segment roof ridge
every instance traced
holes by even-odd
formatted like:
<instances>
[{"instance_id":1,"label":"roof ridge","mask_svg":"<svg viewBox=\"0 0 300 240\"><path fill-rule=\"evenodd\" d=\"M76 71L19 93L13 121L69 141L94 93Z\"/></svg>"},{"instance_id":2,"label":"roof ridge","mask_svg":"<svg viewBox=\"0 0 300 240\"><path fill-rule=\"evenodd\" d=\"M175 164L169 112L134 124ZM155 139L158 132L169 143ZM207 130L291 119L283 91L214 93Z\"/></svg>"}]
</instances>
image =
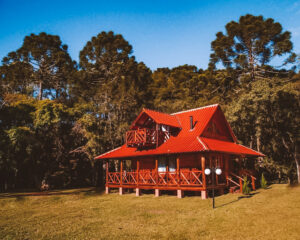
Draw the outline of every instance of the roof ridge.
<instances>
[{"instance_id":1,"label":"roof ridge","mask_svg":"<svg viewBox=\"0 0 300 240\"><path fill-rule=\"evenodd\" d=\"M142 109L148 111L146 110L151 111L158 113L169 115L171 116L171 114L166 113L155 110L146 108L144 108Z\"/></svg>"},{"instance_id":2,"label":"roof ridge","mask_svg":"<svg viewBox=\"0 0 300 240\"><path fill-rule=\"evenodd\" d=\"M209 106L204 106L197 108L186 110L178 112L176 112L168 115L174 116L172 115L174 115L183 113L188 112L194 111L202 109L211 107L215 106L219 106L218 102L217 104L207 105Z\"/></svg>"}]
</instances>

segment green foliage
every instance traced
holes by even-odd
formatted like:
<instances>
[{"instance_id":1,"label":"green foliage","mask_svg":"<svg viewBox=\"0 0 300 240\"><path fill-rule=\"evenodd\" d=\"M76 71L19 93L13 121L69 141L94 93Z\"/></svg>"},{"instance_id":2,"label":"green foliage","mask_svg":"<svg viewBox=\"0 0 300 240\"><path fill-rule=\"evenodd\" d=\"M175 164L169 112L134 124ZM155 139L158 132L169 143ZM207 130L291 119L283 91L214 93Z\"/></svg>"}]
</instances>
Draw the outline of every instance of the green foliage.
<instances>
[{"instance_id":1,"label":"green foliage","mask_svg":"<svg viewBox=\"0 0 300 240\"><path fill-rule=\"evenodd\" d=\"M58 36L43 33L26 36L21 47L4 57L0 69L0 191L21 187L39 187L42 181L53 187L68 187L102 184L102 163L93 160L95 156L123 144L123 138L131 123L143 107L151 108L169 113L216 103L221 104L234 131L243 144L262 152L268 156L259 160L259 164L273 179L279 175L292 181L296 175L296 166L300 164L296 157L299 143L299 87L300 73L296 74L297 67L290 70L277 70L267 65L273 57L292 53L292 45L289 32L283 32L281 25L272 19L265 19L260 16L245 15L237 22L232 21L226 25L226 33L217 33L217 38L212 43L211 65L206 71L191 65L184 65L172 68L160 68L152 71L142 62L137 62L133 54L133 48L121 35L111 32L102 32L88 41L80 52L80 61L78 65L69 57L67 45L63 44ZM227 68L217 70L212 66L221 61ZM297 60L296 55L290 55L288 61Z\"/></svg>"},{"instance_id":2,"label":"green foliage","mask_svg":"<svg viewBox=\"0 0 300 240\"><path fill-rule=\"evenodd\" d=\"M89 113L92 116L83 115L82 119L79 119L77 126L82 128L81 133L84 133L89 138L87 147L98 143L98 147L93 149L101 152L115 147L123 143L123 135L142 107L149 107L149 102L151 98L151 92L147 87L151 82L151 71L142 63L137 63L132 55L132 46L124 39L122 35L111 32L102 32L88 41L80 53L80 65L83 70L79 73L77 83L73 85L73 92L80 96L82 103L89 103ZM86 124L86 118L93 118L93 132L89 133L89 128ZM85 87L87 85L93 87Z\"/></svg>"},{"instance_id":3,"label":"green foliage","mask_svg":"<svg viewBox=\"0 0 300 240\"><path fill-rule=\"evenodd\" d=\"M276 22L271 18L266 19L261 16L255 16L249 14L239 17L239 22L232 21L226 24L226 33L220 32L216 33L216 39L211 44L213 52L211 55L210 64L211 68L214 68L216 63L221 62L227 69L236 68L244 77L246 76L250 77L250 80L254 80L256 75L263 75L265 71L260 68L264 66L268 63L276 56L281 56L290 53L292 54L287 58L286 63L295 58L295 54L291 53L294 44L291 41L291 33L287 31L283 32L283 29L280 23Z\"/></svg>"},{"instance_id":4,"label":"green foliage","mask_svg":"<svg viewBox=\"0 0 300 240\"><path fill-rule=\"evenodd\" d=\"M248 195L249 195L251 190L250 191L249 183L250 183L247 178L247 176L245 176L243 180L243 184L242 189L243 194Z\"/></svg>"},{"instance_id":5,"label":"green foliage","mask_svg":"<svg viewBox=\"0 0 300 240\"><path fill-rule=\"evenodd\" d=\"M249 84L250 90L243 90L226 108L226 114L230 123L238 137L243 143L264 153L267 157L260 160L260 166L265 168L274 175L278 174L279 172L287 177L291 180L296 173L295 161L297 160L295 157L296 147L299 140L297 137L299 127L300 115L299 111L300 107L299 87L297 82L288 81L287 79L267 79Z\"/></svg>"},{"instance_id":6,"label":"green foliage","mask_svg":"<svg viewBox=\"0 0 300 240\"><path fill-rule=\"evenodd\" d=\"M264 174L262 174L260 183L262 188L265 188L263 189L267 188L267 182L264 176Z\"/></svg>"},{"instance_id":7,"label":"green foliage","mask_svg":"<svg viewBox=\"0 0 300 240\"><path fill-rule=\"evenodd\" d=\"M49 96L53 98L58 98L65 99L67 96L67 86L68 80L75 68L75 64L70 57L67 51L67 45L63 45L59 37L60 36L50 35L43 32L38 35L32 34L24 38L23 44L17 51L11 52L2 60L3 64L0 69L2 81L6 83L6 91L13 93L33 93L32 85L39 89L38 97L40 101L45 96Z\"/></svg>"}]
</instances>

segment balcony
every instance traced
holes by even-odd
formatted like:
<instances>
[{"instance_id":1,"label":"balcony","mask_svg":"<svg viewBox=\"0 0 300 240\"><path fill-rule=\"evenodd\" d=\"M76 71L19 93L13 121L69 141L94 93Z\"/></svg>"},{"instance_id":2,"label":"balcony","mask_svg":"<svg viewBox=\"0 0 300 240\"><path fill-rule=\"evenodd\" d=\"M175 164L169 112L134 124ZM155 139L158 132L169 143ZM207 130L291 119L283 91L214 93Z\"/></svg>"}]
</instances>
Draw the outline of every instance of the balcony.
<instances>
[{"instance_id":1,"label":"balcony","mask_svg":"<svg viewBox=\"0 0 300 240\"><path fill-rule=\"evenodd\" d=\"M146 128L142 128L142 129L133 130L126 132L125 140L128 147L134 147L138 148L145 147L157 147L169 139L170 135L170 133L166 131L156 130Z\"/></svg>"}]
</instances>

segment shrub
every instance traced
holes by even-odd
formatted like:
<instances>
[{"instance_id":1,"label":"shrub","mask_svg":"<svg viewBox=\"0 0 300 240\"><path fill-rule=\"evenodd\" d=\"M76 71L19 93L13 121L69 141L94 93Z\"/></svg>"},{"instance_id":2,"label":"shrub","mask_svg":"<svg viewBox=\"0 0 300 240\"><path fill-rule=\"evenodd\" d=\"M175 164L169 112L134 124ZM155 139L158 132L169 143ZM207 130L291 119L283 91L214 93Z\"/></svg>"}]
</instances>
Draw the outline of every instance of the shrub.
<instances>
[{"instance_id":1,"label":"shrub","mask_svg":"<svg viewBox=\"0 0 300 240\"><path fill-rule=\"evenodd\" d=\"M247 178L247 176L245 176L244 179L242 190L243 194L248 195L250 194L250 191L249 182Z\"/></svg>"},{"instance_id":2,"label":"shrub","mask_svg":"<svg viewBox=\"0 0 300 240\"><path fill-rule=\"evenodd\" d=\"M260 184L261 182L261 187L265 189L266 187L267 189L267 182L264 176L264 174L262 174L261 180Z\"/></svg>"}]
</instances>

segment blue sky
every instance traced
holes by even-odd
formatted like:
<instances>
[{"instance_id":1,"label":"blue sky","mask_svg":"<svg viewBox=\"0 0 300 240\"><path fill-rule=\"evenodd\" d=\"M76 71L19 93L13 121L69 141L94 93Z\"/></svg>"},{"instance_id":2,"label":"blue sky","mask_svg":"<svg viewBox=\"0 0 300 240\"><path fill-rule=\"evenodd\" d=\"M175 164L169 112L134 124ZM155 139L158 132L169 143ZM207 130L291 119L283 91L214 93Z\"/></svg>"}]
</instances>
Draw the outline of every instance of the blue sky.
<instances>
[{"instance_id":1,"label":"blue sky","mask_svg":"<svg viewBox=\"0 0 300 240\"><path fill-rule=\"evenodd\" d=\"M292 32L292 40L294 44L294 51L300 54L300 1L286 0L269 1L265 0L239 1L228 0L220 1L192 1L188 0L182 1L157 0L149 1L132 1L128 0L120 1L107 0L89 1L61 1L53 0L49 1L37 0L0 0L0 21L1 25L0 38L0 60L9 52L16 50L22 45L23 38L31 33L39 33L43 31L60 36L63 42L69 46L69 52L73 59L78 61L79 52L88 40L102 31L112 30L116 33L121 33L124 37L133 46L134 54L138 61L142 61L153 70L159 67L173 67L184 64L191 64L201 68L206 68L209 60L210 50L210 44L215 38L215 34L219 31L223 31L226 23L232 20L237 21L240 16L249 13L255 15L262 15L266 18L271 17L282 24L284 29Z\"/></svg>"}]
</instances>

